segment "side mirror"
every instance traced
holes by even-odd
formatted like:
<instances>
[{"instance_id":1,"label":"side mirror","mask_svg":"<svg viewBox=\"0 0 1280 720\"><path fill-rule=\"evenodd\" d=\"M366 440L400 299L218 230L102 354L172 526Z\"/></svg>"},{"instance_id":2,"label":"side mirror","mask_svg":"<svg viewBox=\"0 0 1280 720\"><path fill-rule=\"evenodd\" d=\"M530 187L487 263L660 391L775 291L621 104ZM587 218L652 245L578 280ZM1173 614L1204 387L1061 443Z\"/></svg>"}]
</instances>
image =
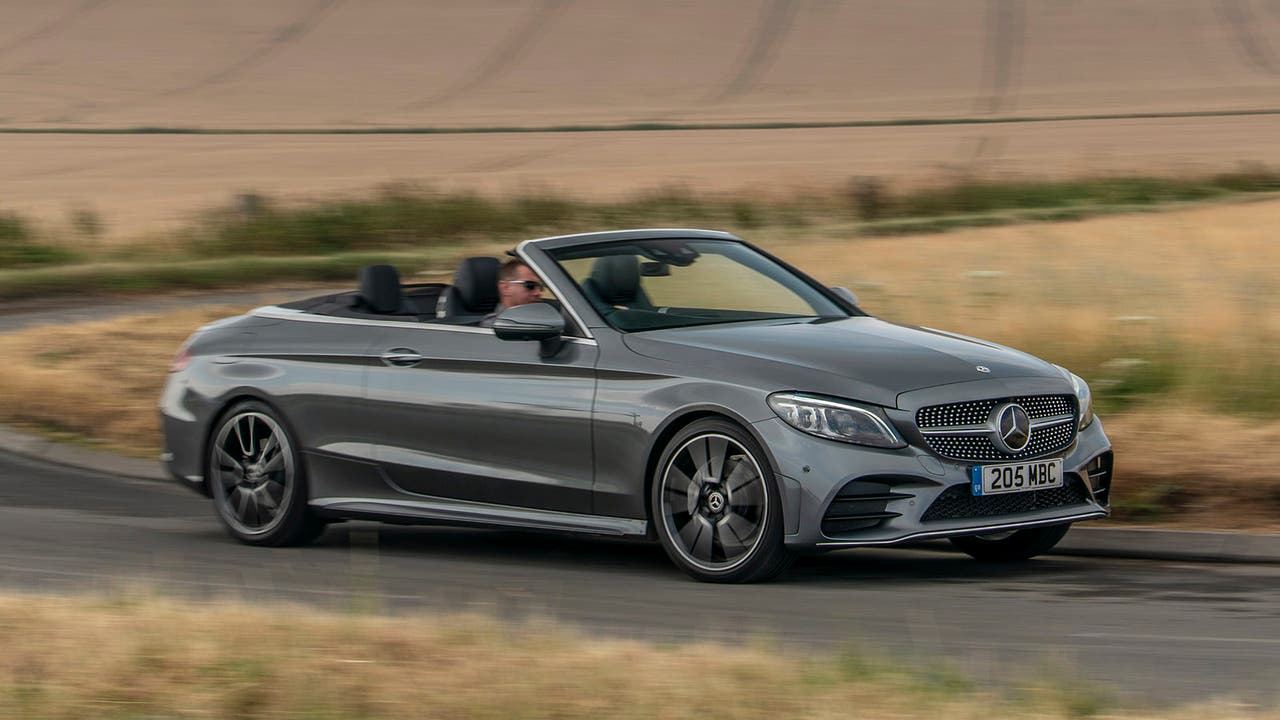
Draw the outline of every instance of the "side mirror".
<instances>
[{"instance_id":1,"label":"side mirror","mask_svg":"<svg viewBox=\"0 0 1280 720\"><path fill-rule=\"evenodd\" d=\"M856 307L858 303L856 295L848 288L840 286L830 287L830 289L833 293L850 304Z\"/></svg>"},{"instance_id":2,"label":"side mirror","mask_svg":"<svg viewBox=\"0 0 1280 720\"><path fill-rule=\"evenodd\" d=\"M556 354L562 346L565 327L564 318L557 309L546 303L534 302L505 309L494 320L493 329L497 337L504 340L529 341L537 340L541 343L541 357L550 357Z\"/></svg>"}]
</instances>

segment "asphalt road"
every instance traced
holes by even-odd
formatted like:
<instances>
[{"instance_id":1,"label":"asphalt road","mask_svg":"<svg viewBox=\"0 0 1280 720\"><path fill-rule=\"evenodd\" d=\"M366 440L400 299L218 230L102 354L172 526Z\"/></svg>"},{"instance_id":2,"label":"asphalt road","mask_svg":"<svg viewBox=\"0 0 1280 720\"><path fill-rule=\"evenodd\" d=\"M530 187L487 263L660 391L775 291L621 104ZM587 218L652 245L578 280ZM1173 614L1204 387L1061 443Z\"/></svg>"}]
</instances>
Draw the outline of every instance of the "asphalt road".
<instances>
[{"instance_id":1,"label":"asphalt road","mask_svg":"<svg viewBox=\"0 0 1280 720\"><path fill-rule=\"evenodd\" d=\"M799 650L840 651L850 646L877 655L925 664L945 660L985 684L1056 674L1100 681L1121 695L1162 703L1229 694L1271 705L1280 698L1280 567L1050 557L1013 567L981 565L953 552L884 549L845 551L804 559L782 581L756 586L717 586L695 583L676 571L656 544L447 528L415 528L356 523L333 526L318 543L304 548L260 549L236 544L223 533L207 501L178 486L87 473L0 455L0 589L62 594L142 585L186 597L225 596L290 599L333 609L377 603L391 611L480 610L505 618L548 617L600 633L673 642L698 640L751 641L767 638Z\"/></svg>"}]
</instances>

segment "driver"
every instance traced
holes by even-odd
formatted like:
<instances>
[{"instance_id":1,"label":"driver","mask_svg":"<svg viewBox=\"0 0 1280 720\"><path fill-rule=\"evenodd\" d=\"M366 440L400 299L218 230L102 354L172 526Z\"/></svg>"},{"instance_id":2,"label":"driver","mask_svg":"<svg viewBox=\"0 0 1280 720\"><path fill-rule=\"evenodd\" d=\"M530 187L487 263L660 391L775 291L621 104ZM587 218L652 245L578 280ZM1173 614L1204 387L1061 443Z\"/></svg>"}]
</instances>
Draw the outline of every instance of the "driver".
<instances>
[{"instance_id":1,"label":"driver","mask_svg":"<svg viewBox=\"0 0 1280 720\"><path fill-rule=\"evenodd\" d=\"M495 319L505 309L521 305L541 301L543 284L523 260L513 259L504 263L500 268L498 274L498 287L499 305L479 322L479 327L492 327Z\"/></svg>"}]
</instances>

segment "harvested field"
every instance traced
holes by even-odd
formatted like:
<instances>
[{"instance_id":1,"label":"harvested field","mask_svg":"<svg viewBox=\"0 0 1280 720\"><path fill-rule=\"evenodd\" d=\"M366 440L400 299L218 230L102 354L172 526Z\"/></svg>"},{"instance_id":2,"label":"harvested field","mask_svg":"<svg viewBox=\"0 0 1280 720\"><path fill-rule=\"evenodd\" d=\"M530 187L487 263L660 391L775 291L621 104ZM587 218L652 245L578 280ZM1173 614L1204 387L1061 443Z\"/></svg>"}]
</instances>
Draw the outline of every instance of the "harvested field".
<instances>
[{"instance_id":1,"label":"harvested field","mask_svg":"<svg viewBox=\"0 0 1280 720\"><path fill-rule=\"evenodd\" d=\"M638 15L631 0L519 2L515 0L340 2L334 0L114 2L0 0L0 129L166 127L366 130L393 127L534 127L570 124L800 122L1247 111L1272 108L1279 71L1280 11L1248 0L1200 3L1159 0L1081 0L1069 3L989 3L984 0L873 2L738 0L651 3ZM1280 164L1280 135L1274 115L919 127L440 136L0 136L0 209L33 214L54 225L80 209L96 211L108 237L147 234L247 190L295 198L365 190L387 181L408 181L502 193L543 186L580 195L616 195L675 182L710 191L771 193L840 186L851 176L875 176L897 184L925 184L974 176L1056 178L1103 174L1195 174L1231 169L1242 161Z\"/></svg>"},{"instance_id":2,"label":"harvested field","mask_svg":"<svg viewBox=\"0 0 1280 720\"><path fill-rule=\"evenodd\" d=\"M876 177L895 187L915 187L975 178L1064 179L1100 175L1194 176L1238 169L1244 160L1280 165L1280 119L1268 116L1061 122L995 125L758 130L362 136L0 135L0 207L32 215L50 226L65 226L74 210L88 208L100 215L107 237L130 238L179 225L204 209L227 204L235 193L255 192L297 201L363 192L387 182L421 183L442 190L474 189L498 195L545 189L587 198L610 199L665 185L681 185L702 193L733 193L762 198L838 190L852 177Z\"/></svg>"},{"instance_id":3,"label":"harvested field","mask_svg":"<svg viewBox=\"0 0 1280 720\"><path fill-rule=\"evenodd\" d=\"M734 0L646 3L642 14L631 0L521 2L517 0L340 2L333 0L111 2L3 0L0 4L0 105L5 125L97 127L164 126L225 127L531 125L577 123L840 120L1005 114L1048 115L1118 112L1241 110L1273 106L1280 64L1273 47L1280 35L1280 14L1272 4L1242 0L1214 3L1154 0L989 3L985 0L818 1Z\"/></svg>"}]
</instances>

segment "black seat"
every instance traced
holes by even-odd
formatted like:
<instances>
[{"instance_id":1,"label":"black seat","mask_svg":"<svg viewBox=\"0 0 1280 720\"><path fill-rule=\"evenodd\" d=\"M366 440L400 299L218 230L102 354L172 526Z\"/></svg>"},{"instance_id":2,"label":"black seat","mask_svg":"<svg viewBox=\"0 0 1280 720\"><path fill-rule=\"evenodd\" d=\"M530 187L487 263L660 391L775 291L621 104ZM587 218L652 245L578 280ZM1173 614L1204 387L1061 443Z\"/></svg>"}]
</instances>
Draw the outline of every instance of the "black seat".
<instances>
[{"instance_id":1,"label":"black seat","mask_svg":"<svg viewBox=\"0 0 1280 720\"><path fill-rule=\"evenodd\" d=\"M360 272L360 293L356 305L359 311L380 314L407 314L398 272L394 266L382 264L365 266Z\"/></svg>"},{"instance_id":2,"label":"black seat","mask_svg":"<svg viewBox=\"0 0 1280 720\"><path fill-rule=\"evenodd\" d=\"M490 257L472 257L463 260L455 274L452 286L440 296L436 310L436 318L446 322L460 324L477 323L498 306L498 274L501 264L498 259Z\"/></svg>"},{"instance_id":3,"label":"black seat","mask_svg":"<svg viewBox=\"0 0 1280 720\"><path fill-rule=\"evenodd\" d=\"M633 255L609 255L598 258L593 265L591 274L583 283L584 292L602 313L619 308L652 310L654 307L641 286L641 272L638 258Z\"/></svg>"}]
</instances>

